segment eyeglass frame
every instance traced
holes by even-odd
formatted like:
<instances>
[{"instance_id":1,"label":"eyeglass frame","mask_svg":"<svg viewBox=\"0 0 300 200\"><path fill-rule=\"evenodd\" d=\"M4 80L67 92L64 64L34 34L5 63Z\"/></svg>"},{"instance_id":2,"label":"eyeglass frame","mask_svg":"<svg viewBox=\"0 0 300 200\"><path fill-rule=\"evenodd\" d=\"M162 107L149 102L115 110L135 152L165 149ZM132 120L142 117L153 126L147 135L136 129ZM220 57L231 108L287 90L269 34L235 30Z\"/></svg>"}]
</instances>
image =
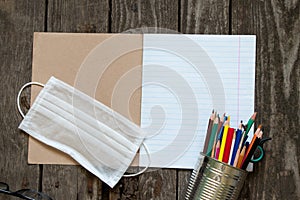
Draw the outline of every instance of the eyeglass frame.
<instances>
[{"instance_id":1,"label":"eyeglass frame","mask_svg":"<svg viewBox=\"0 0 300 200\"><path fill-rule=\"evenodd\" d=\"M8 195L15 196L23 199L30 200L37 200L33 198L25 195L23 194L22 193L22 192L26 192L27 191L32 192L39 195L46 200L46 199L50 200L54 200L53 199L44 193L31 189L23 189L15 191L11 191L9 190L9 186L8 184L4 182L0 182L4 187L5 185L5 189L0 188L0 193L2 193Z\"/></svg>"}]
</instances>

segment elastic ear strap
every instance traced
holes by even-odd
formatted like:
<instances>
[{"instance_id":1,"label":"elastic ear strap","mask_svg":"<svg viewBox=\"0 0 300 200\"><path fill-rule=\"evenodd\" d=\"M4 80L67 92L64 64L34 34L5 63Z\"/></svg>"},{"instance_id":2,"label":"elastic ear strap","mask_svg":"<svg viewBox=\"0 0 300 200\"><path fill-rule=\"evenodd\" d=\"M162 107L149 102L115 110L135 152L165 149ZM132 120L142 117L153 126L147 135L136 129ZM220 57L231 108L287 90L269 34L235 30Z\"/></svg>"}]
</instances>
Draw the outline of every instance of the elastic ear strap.
<instances>
[{"instance_id":1,"label":"elastic ear strap","mask_svg":"<svg viewBox=\"0 0 300 200\"><path fill-rule=\"evenodd\" d=\"M23 117L24 119L25 115L21 109L20 102L20 98L21 94L25 88L31 85L37 85L43 87L44 87L44 84L37 82L29 82L25 84L24 84L19 91L17 97L17 104L18 110L22 117Z\"/></svg>"},{"instance_id":2,"label":"elastic ear strap","mask_svg":"<svg viewBox=\"0 0 300 200\"><path fill-rule=\"evenodd\" d=\"M148 149L148 148L144 142L143 141L142 145L144 148L146 152L148 160L148 163L146 167L142 170L138 172L133 174L123 175L123 177L132 177L137 176L145 172L149 167L151 163L151 159L149 150Z\"/></svg>"}]
</instances>

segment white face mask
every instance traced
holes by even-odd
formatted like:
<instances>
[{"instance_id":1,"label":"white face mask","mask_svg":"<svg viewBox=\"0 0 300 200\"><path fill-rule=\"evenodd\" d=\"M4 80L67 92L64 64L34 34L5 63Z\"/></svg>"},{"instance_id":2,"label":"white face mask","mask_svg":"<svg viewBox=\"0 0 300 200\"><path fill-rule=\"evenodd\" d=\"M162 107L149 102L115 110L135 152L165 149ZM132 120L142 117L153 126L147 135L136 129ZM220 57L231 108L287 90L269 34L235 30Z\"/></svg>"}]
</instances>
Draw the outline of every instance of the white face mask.
<instances>
[{"instance_id":1,"label":"white face mask","mask_svg":"<svg viewBox=\"0 0 300 200\"><path fill-rule=\"evenodd\" d=\"M68 154L89 171L98 177L112 188L118 182L133 160L136 153L145 138L145 134L142 129L126 118L99 102L67 84L53 77L52 76L39 94L25 117L20 109L19 100L20 94L26 85L24 85L18 95L18 108L24 119L18 127L29 134L33 137L48 145L60 150ZM38 83L28 83L32 85Z\"/></svg>"}]
</instances>

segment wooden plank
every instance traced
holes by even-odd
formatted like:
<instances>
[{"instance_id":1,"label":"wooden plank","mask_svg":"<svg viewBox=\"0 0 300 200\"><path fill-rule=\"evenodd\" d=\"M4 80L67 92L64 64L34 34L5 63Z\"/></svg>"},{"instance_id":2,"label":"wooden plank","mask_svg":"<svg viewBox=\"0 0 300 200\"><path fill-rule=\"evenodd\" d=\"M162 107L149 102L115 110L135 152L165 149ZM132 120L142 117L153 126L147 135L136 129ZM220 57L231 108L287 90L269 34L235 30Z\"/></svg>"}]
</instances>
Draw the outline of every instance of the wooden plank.
<instances>
[{"instance_id":1,"label":"wooden plank","mask_svg":"<svg viewBox=\"0 0 300 200\"><path fill-rule=\"evenodd\" d=\"M39 165L27 165L27 151L28 135L18 130L18 126L22 119L16 108L16 98L18 91L22 85L31 80L32 40L34 31L42 31L44 27L44 15L45 5L43 1L18 1L16 0L6 1L0 0L0 15L1 19L0 28L1 35L0 39L1 69L0 77L1 79L0 93L1 97L0 106L1 113L0 134L0 150L1 154L0 165L0 181L8 183L11 189L15 190L23 188L31 188L37 190L39 189ZM30 96L29 89L22 94L21 103L22 108L29 107ZM4 195L0 193L0 199L15 199Z\"/></svg>"},{"instance_id":2,"label":"wooden plank","mask_svg":"<svg viewBox=\"0 0 300 200\"><path fill-rule=\"evenodd\" d=\"M139 28L143 27L143 30L149 32L166 32L178 31L178 2L169 0L163 1L152 1L122 0L112 0L111 26L111 32L116 33L127 31L131 29ZM164 29L170 29L172 30L163 30Z\"/></svg>"},{"instance_id":3,"label":"wooden plank","mask_svg":"<svg viewBox=\"0 0 300 200\"><path fill-rule=\"evenodd\" d=\"M190 0L186 1L182 0L181 3L181 9L180 28L182 33L208 34L229 34L230 23L229 14L230 9L229 8L229 0L225 1L211 0L200 1L194 0ZM184 199L185 193L192 170L188 171L182 171L184 170L178 172L178 199Z\"/></svg>"},{"instance_id":4,"label":"wooden plank","mask_svg":"<svg viewBox=\"0 0 300 200\"><path fill-rule=\"evenodd\" d=\"M43 173L43 177L42 182L43 180L43 191L48 194L54 199L76 199L77 197L77 168L76 166L72 166L50 165L44 165Z\"/></svg>"},{"instance_id":5,"label":"wooden plank","mask_svg":"<svg viewBox=\"0 0 300 200\"><path fill-rule=\"evenodd\" d=\"M97 1L95 0L81 1L77 0L73 1L49 0L47 10L47 22L46 20L47 31L52 32L86 32L90 33L101 32L108 32L109 12L109 5L108 0ZM102 182L93 175L88 172L80 166L45 165L44 164L43 177L43 189L53 196L54 199L102 199Z\"/></svg>"},{"instance_id":6,"label":"wooden plank","mask_svg":"<svg viewBox=\"0 0 300 200\"><path fill-rule=\"evenodd\" d=\"M179 30L183 33L212 34L229 34L229 0L224 1L212 0L199 1L195 0L187 0L189 1L181 0L181 18L180 25L181 29Z\"/></svg>"},{"instance_id":7,"label":"wooden plank","mask_svg":"<svg viewBox=\"0 0 300 200\"><path fill-rule=\"evenodd\" d=\"M108 0L100 0L102 1L92 0L83 1L77 0L72 1L54 0L48 0L47 21L47 31L51 32L55 31L60 32L80 32L91 33L108 32L109 20L109 5Z\"/></svg>"},{"instance_id":8,"label":"wooden plank","mask_svg":"<svg viewBox=\"0 0 300 200\"><path fill-rule=\"evenodd\" d=\"M140 194L138 199L168 200L172 200L177 199L177 183L176 185L177 180L176 169L158 169L153 171L140 175L139 180L139 192Z\"/></svg>"},{"instance_id":9,"label":"wooden plank","mask_svg":"<svg viewBox=\"0 0 300 200\"><path fill-rule=\"evenodd\" d=\"M265 135L273 138L272 141L265 144L266 155L264 160L256 165L255 169L255 173L249 175L240 199L300 199L300 174L299 170L300 162L299 156L300 148L299 128L300 120L300 72L299 68L300 60L300 39L299 35L300 29L300 1L242 1L234 0L232 3L232 30L233 34L254 34L257 36L256 85L256 109L258 112L258 122L263 124Z\"/></svg>"},{"instance_id":10,"label":"wooden plank","mask_svg":"<svg viewBox=\"0 0 300 200\"><path fill-rule=\"evenodd\" d=\"M103 199L102 190L102 184L101 180L83 168L82 167L78 167L77 178L77 199L90 200L98 200Z\"/></svg>"},{"instance_id":11,"label":"wooden plank","mask_svg":"<svg viewBox=\"0 0 300 200\"><path fill-rule=\"evenodd\" d=\"M110 189L107 185L107 189L106 192L109 192L109 199L111 200L118 199L122 200L129 199L140 199L139 196L139 187L138 183L139 181L139 177L134 177L130 178L122 178L118 184L112 189Z\"/></svg>"},{"instance_id":12,"label":"wooden plank","mask_svg":"<svg viewBox=\"0 0 300 200\"><path fill-rule=\"evenodd\" d=\"M112 0L111 19L111 31L114 33L122 32L137 33L149 32L154 33L159 33L174 32L178 31L178 3L170 0L164 1L137 1L131 0L127 1L119 0ZM114 189L110 189L110 200L119 199L172 199L176 199L176 170L170 170L166 169L152 172L148 172L138 177L130 178L124 178L116 185ZM159 184L165 188L159 188L156 184ZM135 28L142 28L143 29L137 29Z\"/></svg>"},{"instance_id":13,"label":"wooden plank","mask_svg":"<svg viewBox=\"0 0 300 200\"><path fill-rule=\"evenodd\" d=\"M191 173L192 175L192 170L178 170L177 175L178 182L177 187L177 194L178 198L176 199L180 200L185 198L185 196L186 190L190 179Z\"/></svg>"}]
</instances>

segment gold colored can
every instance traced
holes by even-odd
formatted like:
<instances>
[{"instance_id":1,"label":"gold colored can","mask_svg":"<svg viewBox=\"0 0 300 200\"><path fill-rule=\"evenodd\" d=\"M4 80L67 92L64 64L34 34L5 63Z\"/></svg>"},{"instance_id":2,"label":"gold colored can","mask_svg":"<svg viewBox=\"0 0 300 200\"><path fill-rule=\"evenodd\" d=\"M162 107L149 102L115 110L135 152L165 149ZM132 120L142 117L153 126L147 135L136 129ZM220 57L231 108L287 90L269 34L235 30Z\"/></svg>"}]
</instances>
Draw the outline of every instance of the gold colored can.
<instances>
[{"instance_id":1,"label":"gold colored can","mask_svg":"<svg viewBox=\"0 0 300 200\"><path fill-rule=\"evenodd\" d=\"M186 193L185 200L208 200L212 199L221 200L236 200L238 197L247 176L247 171L240 169L206 156L203 158L199 158L198 163L193 172L191 176L190 181Z\"/></svg>"}]
</instances>

